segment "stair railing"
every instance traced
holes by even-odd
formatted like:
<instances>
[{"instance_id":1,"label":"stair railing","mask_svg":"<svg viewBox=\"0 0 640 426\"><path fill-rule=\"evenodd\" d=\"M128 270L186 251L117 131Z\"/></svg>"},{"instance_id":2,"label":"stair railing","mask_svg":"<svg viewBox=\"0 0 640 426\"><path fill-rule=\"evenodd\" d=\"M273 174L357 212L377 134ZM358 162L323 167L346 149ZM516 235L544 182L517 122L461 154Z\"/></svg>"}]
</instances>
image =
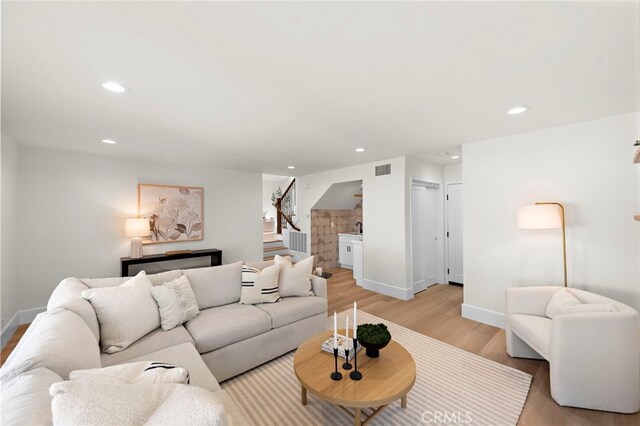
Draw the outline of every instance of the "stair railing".
<instances>
[{"instance_id":1,"label":"stair railing","mask_svg":"<svg viewBox=\"0 0 640 426\"><path fill-rule=\"evenodd\" d=\"M289 226L298 232L300 229L293 222L292 218L295 214L296 193L295 184L295 179L294 177L280 198L276 199L275 207L277 212L276 221L276 231L278 234L282 233L282 228Z\"/></svg>"}]
</instances>

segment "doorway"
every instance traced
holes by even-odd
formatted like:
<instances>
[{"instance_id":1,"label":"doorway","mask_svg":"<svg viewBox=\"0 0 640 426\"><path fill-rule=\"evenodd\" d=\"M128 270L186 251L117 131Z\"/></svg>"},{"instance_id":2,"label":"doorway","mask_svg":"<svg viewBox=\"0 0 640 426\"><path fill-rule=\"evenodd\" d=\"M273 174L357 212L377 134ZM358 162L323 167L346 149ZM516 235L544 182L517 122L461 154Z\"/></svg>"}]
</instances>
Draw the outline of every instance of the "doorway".
<instances>
[{"instance_id":1,"label":"doorway","mask_svg":"<svg viewBox=\"0 0 640 426\"><path fill-rule=\"evenodd\" d=\"M447 273L446 278L448 284L464 285L463 265L463 183L448 183L446 186L446 215L447 221L446 225L447 257Z\"/></svg>"},{"instance_id":2,"label":"doorway","mask_svg":"<svg viewBox=\"0 0 640 426\"><path fill-rule=\"evenodd\" d=\"M412 284L414 293L424 290L438 282L438 208L439 184L413 181L411 199L411 230L412 262Z\"/></svg>"}]
</instances>

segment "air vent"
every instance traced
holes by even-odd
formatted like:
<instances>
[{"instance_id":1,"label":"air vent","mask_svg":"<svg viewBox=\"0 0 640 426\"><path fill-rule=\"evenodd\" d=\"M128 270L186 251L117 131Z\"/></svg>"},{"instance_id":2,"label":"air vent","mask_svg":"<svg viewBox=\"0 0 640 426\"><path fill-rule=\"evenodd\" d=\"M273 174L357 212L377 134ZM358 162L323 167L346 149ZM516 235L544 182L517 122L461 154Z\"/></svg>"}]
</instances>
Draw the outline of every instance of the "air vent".
<instances>
[{"instance_id":1,"label":"air vent","mask_svg":"<svg viewBox=\"0 0 640 426\"><path fill-rule=\"evenodd\" d=\"M391 164L383 164L385 165L380 165L375 167L375 176L391 175Z\"/></svg>"},{"instance_id":2,"label":"air vent","mask_svg":"<svg viewBox=\"0 0 640 426\"><path fill-rule=\"evenodd\" d=\"M307 233L292 231L289 232L289 250L303 253L307 253Z\"/></svg>"}]
</instances>

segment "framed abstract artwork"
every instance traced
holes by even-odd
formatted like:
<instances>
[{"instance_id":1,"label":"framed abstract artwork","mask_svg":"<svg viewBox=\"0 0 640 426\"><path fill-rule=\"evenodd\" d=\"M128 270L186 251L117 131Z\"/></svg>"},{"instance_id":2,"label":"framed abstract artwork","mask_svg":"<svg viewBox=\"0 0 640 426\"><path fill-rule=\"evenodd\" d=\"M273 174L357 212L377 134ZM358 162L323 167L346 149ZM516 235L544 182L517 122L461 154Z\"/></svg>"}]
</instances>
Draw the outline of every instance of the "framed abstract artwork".
<instances>
[{"instance_id":1,"label":"framed abstract artwork","mask_svg":"<svg viewBox=\"0 0 640 426\"><path fill-rule=\"evenodd\" d=\"M138 211L140 217L149 218L151 235L145 238L143 243L148 244L193 241L202 240L204 236L204 217L203 213L204 191L203 187L195 187L145 184L138 184Z\"/></svg>"}]
</instances>

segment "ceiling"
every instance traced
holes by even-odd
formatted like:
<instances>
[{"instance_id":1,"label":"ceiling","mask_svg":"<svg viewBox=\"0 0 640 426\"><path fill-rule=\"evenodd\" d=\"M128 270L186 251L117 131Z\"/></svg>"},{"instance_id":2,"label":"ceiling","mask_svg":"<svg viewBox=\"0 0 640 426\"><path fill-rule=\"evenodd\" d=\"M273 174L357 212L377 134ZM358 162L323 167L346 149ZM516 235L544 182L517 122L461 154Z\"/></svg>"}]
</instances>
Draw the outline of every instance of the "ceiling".
<instances>
[{"instance_id":1,"label":"ceiling","mask_svg":"<svg viewBox=\"0 0 640 426\"><path fill-rule=\"evenodd\" d=\"M241 169L288 175L287 166L294 165L298 175L405 155L424 154L426 158L469 142L640 110L638 2L370 2L197 3L179 2L3 2L2 10L2 131L24 144L130 158ZM121 96L102 90L101 82L116 80L131 90ZM531 111L514 117L506 114L509 107L530 104ZM117 145L101 144L103 138L116 139ZM367 152L355 153L355 147L365 147Z\"/></svg>"},{"instance_id":2,"label":"ceiling","mask_svg":"<svg viewBox=\"0 0 640 426\"><path fill-rule=\"evenodd\" d=\"M360 180L332 184L322 196L314 205L312 209L325 209L348 210L355 208L357 204L363 201L362 194L362 181ZM361 196L356 196L357 193Z\"/></svg>"}]
</instances>

